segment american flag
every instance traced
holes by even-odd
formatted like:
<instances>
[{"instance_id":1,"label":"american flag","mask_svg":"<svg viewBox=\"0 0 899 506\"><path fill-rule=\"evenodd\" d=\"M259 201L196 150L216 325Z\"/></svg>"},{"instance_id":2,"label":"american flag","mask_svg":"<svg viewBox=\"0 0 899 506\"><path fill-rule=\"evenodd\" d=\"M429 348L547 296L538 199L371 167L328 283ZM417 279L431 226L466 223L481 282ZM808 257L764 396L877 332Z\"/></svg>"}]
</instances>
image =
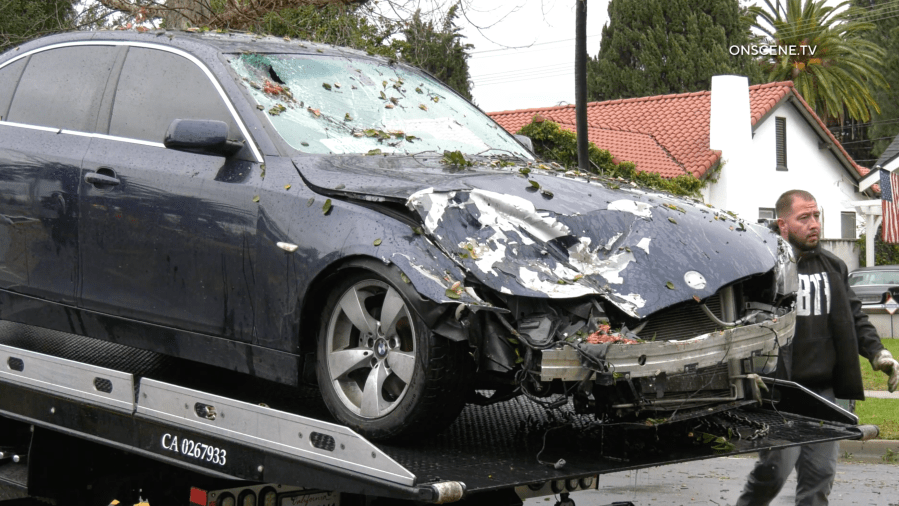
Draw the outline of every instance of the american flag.
<instances>
[{"instance_id":1,"label":"american flag","mask_svg":"<svg viewBox=\"0 0 899 506\"><path fill-rule=\"evenodd\" d=\"M899 243L899 204L896 199L899 197L895 191L899 191L899 174L880 169L880 181L882 201L882 212L883 218L882 241L889 243Z\"/></svg>"}]
</instances>

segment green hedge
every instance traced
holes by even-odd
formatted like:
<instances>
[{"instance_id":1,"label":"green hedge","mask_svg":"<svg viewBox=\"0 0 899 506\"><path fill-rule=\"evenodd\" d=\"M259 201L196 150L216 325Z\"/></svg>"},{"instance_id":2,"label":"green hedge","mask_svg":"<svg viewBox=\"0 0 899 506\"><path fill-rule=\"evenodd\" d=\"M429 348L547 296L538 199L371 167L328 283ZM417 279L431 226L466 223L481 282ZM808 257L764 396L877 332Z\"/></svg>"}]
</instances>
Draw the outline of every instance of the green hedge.
<instances>
[{"instance_id":1,"label":"green hedge","mask_svg":"<svg viewBox=\"0 0 899 506\"><path fill-rule=\"evenodd\" d=\"M612 154L607 150L601 149L590 142L588 150L591 171L604 176L628 180L643 186L683 196L700 197L700 191L708 182L689 175L678 176L667 180L657 173L637 171L634 163L626 162L614 163ZM577 138L575 133L560 128L558 124L547 120L537 120L523 127L518 134L527 136L532 139L536 154L542 158L556 162L570 169L578 169L577 152Z\"/></svg>"},{"instance_id":2,"label":"green hedge","mask_svg":"<svg viewBox=\"0 0 899 506\"><path fill-rule=\"evenodd\" d=\"M875 265L899 265L899 244L886 243L882 241L882 226L877 229L874 242L875 252ZM856 242L859 252L859 263L860 267L866 267L866 235L862 235Z\"/></svg>"}]
</instances>

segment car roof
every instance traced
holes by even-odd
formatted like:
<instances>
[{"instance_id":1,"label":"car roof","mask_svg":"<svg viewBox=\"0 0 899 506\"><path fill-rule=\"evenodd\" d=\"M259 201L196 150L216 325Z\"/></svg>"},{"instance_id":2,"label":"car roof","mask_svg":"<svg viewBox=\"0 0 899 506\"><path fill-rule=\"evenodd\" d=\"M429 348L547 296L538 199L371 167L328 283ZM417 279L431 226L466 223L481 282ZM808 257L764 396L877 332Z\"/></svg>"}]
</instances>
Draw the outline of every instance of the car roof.
<instances>
[{"instance_id":1,"label":"car roof","mask_svg":"<svg viewBox=\"0 0 899 506\"><path fill-rule=\"evenodd\" d=\"M134 30L109 30L68 32L35 39L9 50L0 57L0 64L6 60L28 51L50 45L78 42L82 43L94 41L132 42L161 45L179 48L204 59L215 53L233 54L246 52L255 53L278 53L319 54L327 56L360 57L381 60L387 63L388 59L350 48L300 40L248 33L224 31L195 32L167 30L160 29L141 32Z\"/></svg>"},{"instance_id":2,"label":"car roof","mask_svg":"<svg viewBox=\"0 0 899 506\"><path fill-rule=\"evenodd\" d=\"M893 271L891 270L899 271L899 265L880 265L882 266L862 267L854 270L849 274L877 271Z\"/></svg>"}]
</instances>

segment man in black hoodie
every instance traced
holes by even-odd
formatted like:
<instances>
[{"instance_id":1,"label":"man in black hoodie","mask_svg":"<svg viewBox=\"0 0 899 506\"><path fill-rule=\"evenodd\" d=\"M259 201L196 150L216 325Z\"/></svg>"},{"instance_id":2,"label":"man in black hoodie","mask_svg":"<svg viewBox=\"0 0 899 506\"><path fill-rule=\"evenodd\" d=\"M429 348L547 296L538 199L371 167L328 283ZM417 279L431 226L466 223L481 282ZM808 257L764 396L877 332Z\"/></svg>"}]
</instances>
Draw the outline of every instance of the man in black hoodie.
<instances>
[{"instance_id":1,"label":"man in black hoodie","mask_svg":"<svg viewBox=\"0 0 899 506\"><path fill-rule=\"evenodd\" d=\"M871 361L872 367L889 375L888 386L891 393L899 384L899 364L883 346L873 326L861 309L861 302L848 286L848 269L843 261L819 245L821 231L820 214L815 198L806 191L792 190L783 194L776 203L777 222L781 235L792 245L798 261L799 285L796 307L796 330L791 346L782 348L776 376L796 382L832 401L836 398L865 400L859 364L855 357L860 354ZM837 441L776 450L760 451L759 458L738 501L737 506L767 505L776 497L793 468L797 470L796 505L827 505L834 477L839 447Z\"/></svg>"}]
</instances>

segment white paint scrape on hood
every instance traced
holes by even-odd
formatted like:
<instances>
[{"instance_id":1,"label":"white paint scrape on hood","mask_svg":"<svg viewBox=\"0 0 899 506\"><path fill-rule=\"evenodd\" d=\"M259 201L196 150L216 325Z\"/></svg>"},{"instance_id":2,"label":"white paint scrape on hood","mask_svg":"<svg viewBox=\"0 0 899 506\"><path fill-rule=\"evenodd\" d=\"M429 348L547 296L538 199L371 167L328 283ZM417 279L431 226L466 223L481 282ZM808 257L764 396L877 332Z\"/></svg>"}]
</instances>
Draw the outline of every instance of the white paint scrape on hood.
<instances>
[{"instance_id":1,"label":"white paint scrape on hood","mask_svg":"<svg viewBox=\"0 0 899 506\"><path fill-rule=\"evenodd\" d=\"M541 181L541 191L517 177L479 180L490 189L476 188L442 191L429 187L410 194L405 205L420 217L423 230L452 262L492 290L527 297L574 298L592 294L603 298L634 318L642 318L660 309L697 297L701 299L709 297L726 284L751 275L761 274L775 267L772 249L777 243L710 213L709 209L678 201L678 206L652 196L633 196L574 182ZM701 288L682 286L684 272L691 270L707 273L708 285Z\"/></svg>"}]
</instances>

